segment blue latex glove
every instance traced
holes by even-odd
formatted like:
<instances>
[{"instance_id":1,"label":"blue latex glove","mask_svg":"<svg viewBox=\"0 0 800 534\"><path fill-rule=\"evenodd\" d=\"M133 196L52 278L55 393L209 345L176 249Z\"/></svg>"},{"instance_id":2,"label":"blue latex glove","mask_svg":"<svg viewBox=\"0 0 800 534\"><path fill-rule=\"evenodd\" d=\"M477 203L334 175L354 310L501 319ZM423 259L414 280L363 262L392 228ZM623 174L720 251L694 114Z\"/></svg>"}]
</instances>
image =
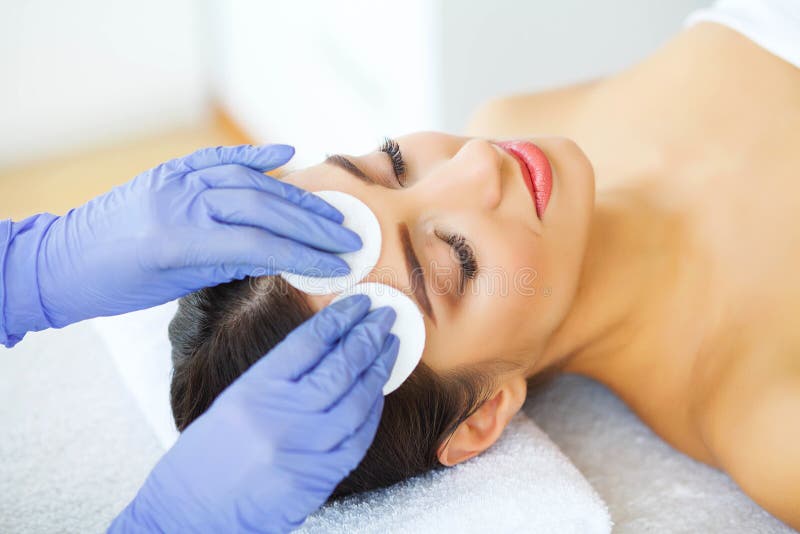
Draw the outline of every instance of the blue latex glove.
<instances>
[{"instance_id":1,"label":"blue latex glove","mask_svg":"<svg viewBox=\"0 0 800 534\"><path fill-rule=\"evenodd\" d=\"M383 407L382 389L396 360L400 340L388 332L396 317L392 308L380 308L368 313L370 301L365 295L355 295L331 304L303 324L227 388L203 415L193 422L156 466L135 498L110 527L112 532L147 531L174 532L286 532L299 526L307 516L320 507L342 479L357 466L374 437Z\"/></svg>"},{"instance_id":2,"label":"blue latex glove","mask_svg":"<svg viewBox=\"0 0 800 534\"><path fill-rule=\"evenodd\" d=\"M295 150L287 145L206 148L163 164L60 217L44 213L17 223L0 222L0 258L5 266L0 275L0 343L12 345L28 331L59 327L90 317L117 314L158 305L198 289L254 274L273 274L284 271L323 275L340 275L350 271L346 263L333 254L361 248L360 237L342 226L343 214L314 195L261 173L288 162Z\"/></svg>"}]
</instances>

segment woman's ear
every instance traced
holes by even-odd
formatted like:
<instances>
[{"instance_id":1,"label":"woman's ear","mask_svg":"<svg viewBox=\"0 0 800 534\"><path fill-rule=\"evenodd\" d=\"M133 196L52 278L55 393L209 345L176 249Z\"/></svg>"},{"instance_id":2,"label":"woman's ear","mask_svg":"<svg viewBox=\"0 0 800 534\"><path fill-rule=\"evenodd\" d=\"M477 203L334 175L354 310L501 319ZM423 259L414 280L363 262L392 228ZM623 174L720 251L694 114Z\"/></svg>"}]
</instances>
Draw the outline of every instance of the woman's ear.
<instances>
[{"instance_id":1,"label":"woman's ear","mask_svg":"<svg viewBox=\"0 0 800 534\"><path fill-rule=\"evenodd\" d=\"M440 446L437 454L440 464L447 466L452 466L469 459L483 452L497 440L506 426L524 403L527 392L527 383L525 377L520 375L506 377L492 397L475 412L458 426L450 438Z\"/></svg>"}]
</instances>

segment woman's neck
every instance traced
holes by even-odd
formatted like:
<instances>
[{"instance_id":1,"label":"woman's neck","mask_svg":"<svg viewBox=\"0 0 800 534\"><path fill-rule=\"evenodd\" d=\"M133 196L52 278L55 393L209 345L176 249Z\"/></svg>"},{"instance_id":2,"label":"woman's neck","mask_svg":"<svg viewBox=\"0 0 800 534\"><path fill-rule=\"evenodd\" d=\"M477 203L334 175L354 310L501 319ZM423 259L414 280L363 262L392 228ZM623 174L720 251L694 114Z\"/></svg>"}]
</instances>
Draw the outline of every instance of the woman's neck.
<instances>
[{"instance_id":1,"label":"woman's neck","mask_svg":"<svg viewBox=\"0 0 800 534\"><path fill-rule=\"evenodd\" d=\"M655 364L661 351L672 353L670 362L678 363L677 352L686 354L702 340L705 332L693 314L701 313L708 303L708 283L702 249L696 246L692 234L691 217L661 196L644 181L639 185L598 192L579 285L570 313L552 338L542 359L543 363L562 362L564 371L588 375L620 391L636 380L642 383L647 377L642 371L665 372Z\"/></svg>"},{"instance_id":2,"label":"woman's neck","mask_svg":"<svg viewBox=\"0 0 800 534\"><path fill-rule=\"evenodd\" d=\"M696 49L695 37L686 32L645 62L608 79L596 83L584 94L578 107L582 111L565 129L587 153L595 168L597 187L595 206L579 287L570 313L552 338L536 370L559 362L565 371L583 374L603 382L619 392L645 389L647 383L667 389L670 375L675 379L673 391L692 378L688 375L701 346L712 335L715 313L708 254L696 232L697 202L681 191L688 184L679 178L693 157L687 152L698 146L691 120L698 119L668 110L677 104L667 103L668 81L674 77L688 51Z\"/></svg>"}]
</instances>

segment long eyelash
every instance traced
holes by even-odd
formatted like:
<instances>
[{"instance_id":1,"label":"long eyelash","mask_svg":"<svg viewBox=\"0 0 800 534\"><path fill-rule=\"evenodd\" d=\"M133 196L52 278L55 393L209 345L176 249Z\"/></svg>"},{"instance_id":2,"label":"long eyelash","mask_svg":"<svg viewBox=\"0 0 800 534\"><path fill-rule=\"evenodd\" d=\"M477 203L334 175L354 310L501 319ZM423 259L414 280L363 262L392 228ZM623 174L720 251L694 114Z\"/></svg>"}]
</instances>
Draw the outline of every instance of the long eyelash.
<instances>
[{"instance_id":1,"label":"long eyelash","mask_svg":"<svg viewBox=\"0 0 800 534\"><path fill-rule=\"evenodd\" d=\"M459 261L465 279L474 279L477 273L477 262L473 248L467 242L465 237L461 235L437 230L433 231L437 237L447 243L454 251ZM463 292L463 283L458 291Z\"/></svg>"},{"instance_id":2,"label":"long eyelash","mask_svg":"<svg viewBox=\"0 0 800 534\"><path fill-rule=\"evenodd\" d=\"M393 167L393 171L399 181L401 186L405 186L405 181L406 165L404 160L398 143L391 138L385 137L383 142L379 150L387 154L391 159Z\"/></svg>"}]
</instances>

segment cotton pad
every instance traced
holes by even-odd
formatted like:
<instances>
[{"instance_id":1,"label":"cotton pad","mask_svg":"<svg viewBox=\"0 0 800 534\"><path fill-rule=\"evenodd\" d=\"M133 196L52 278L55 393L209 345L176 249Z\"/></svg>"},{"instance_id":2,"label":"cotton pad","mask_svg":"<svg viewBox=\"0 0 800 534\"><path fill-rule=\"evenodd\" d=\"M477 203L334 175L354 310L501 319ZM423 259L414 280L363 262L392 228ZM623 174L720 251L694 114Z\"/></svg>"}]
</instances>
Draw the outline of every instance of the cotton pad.
<instances>
[{"instance_id":1,"label":"cotton pad","mask_svg":"<svg viewBox=\"0 0 800 534\"><path fill-rule=\"evenodd\" d=\"M426 332L422 313L413 301L406 295L394 287L378 283L362 283L354 286L347 291L337 296L333 302L354 294L363 294L369 296L371 303L371 309L386 306L392 307L396 313L396 319L390 331L398 337L400 342L398 356L388 380L383 388L383 394L387 395L399 387L408 377L417 366L421 358L425 344Z\"/></svg>"},{"instance_id":2,"label":"cotton pad","mask_svg":"<svg viewBox=\"0 0 800 534\"><path fill-rule=\"evenodd\" d=\"M363 248L353 252L338 254L350 267L350 273L343 276L333 277L316 277L284 272L280 274L289 284L303 292L314 295L325 295L344 291L352 287L369 274L377 264L381 249L381 229L377 218L367 205L354 196L339 191L327 190L313 193L339 210L344 215L343 226L355 232L361 237Z\"/></svg>"}]
</instances>

